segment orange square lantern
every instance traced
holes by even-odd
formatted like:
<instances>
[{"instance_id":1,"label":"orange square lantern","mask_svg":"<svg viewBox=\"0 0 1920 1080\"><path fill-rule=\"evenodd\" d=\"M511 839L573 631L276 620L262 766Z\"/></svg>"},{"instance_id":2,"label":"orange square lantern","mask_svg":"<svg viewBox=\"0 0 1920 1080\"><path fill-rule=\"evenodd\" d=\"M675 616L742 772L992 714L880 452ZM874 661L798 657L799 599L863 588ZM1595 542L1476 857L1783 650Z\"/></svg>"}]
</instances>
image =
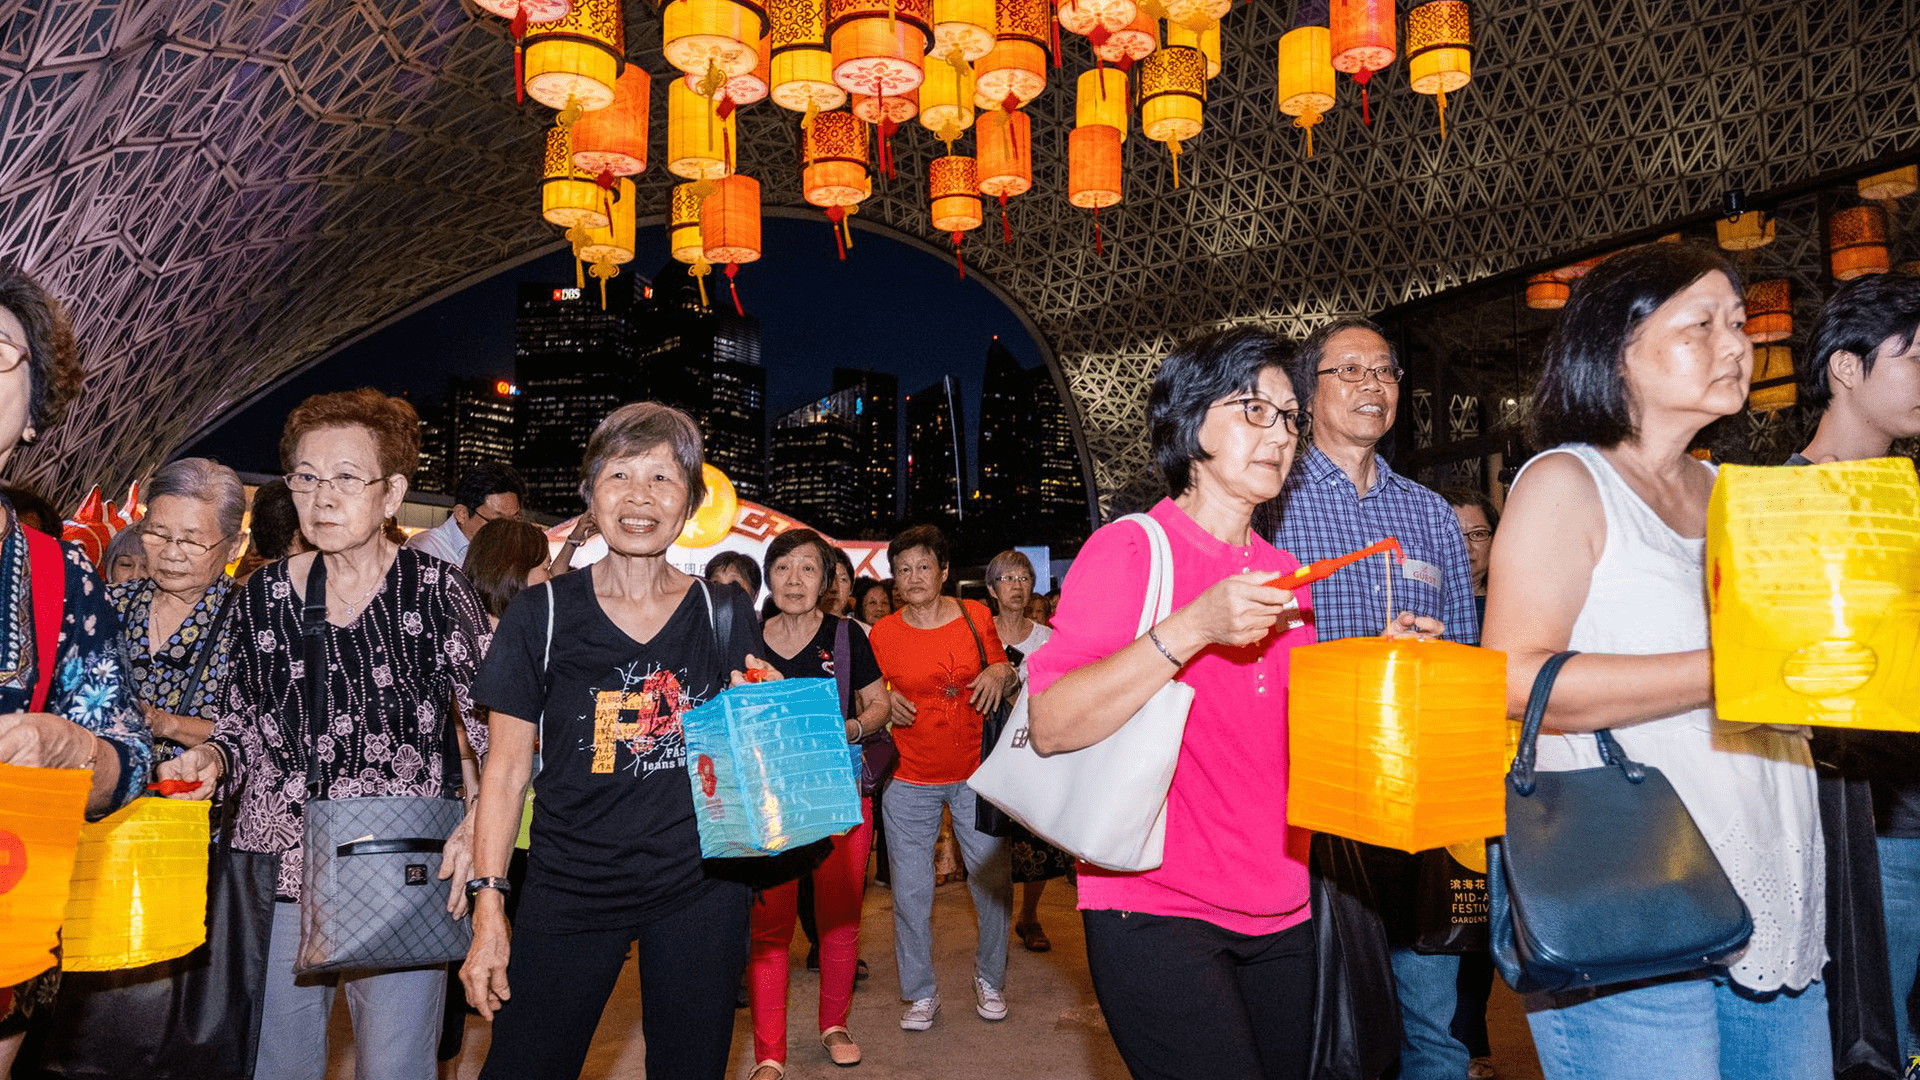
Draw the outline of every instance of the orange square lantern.
<instances>
[{"instance_id":1,"label":"orange square lantern","mask_svg":"<svg viewBox=\"0 0 1920 1080\"><path fill-rule=\"evenodd\" d=\"M1506 654L1444 641L1351 637L1295 649L1290 655L1288 820L1291 825L1406 851L1420 851L1500 835L1504 830L1503 775L1507 767Z\"/></svg>"},{"instance_id":2,"label":"orange square lantern","mask_svg":"<svg viewBox=\"0 0 1920 1080\"><path fill-rule=\"evenodd\" d=\"M93 782L88 770L53 770L0 764L0 930L0 987L11 987L55 966L54 951L65 914L86 802Z\"/></svg>"},{"instance_id":3,"label":"orange square lantern","mask_svg":"<svg viewBox=\"0 0 1920 1080\"><path fill-rule=\"evenodd\" d=\"M983 221L983 210L979 187L977 163L974 158L962 155L948 155L933 160L929 166L929 188L931 196L930 219L935 230L949 233L954 247L957 268L964 279L964 264L961 259L960 248L964 233L980 226Z\"/></svg>"},{"instance_id":4,"label":"orange square lantern","mask_svg":"<svg viewBox=\"0 0 1920 1080\"><path fill-rule=\"evenodd\" d=\"M613 102L607 108L583 114L572 128L572 165L578 170L593 177L602 188L611 187L611 178L639 175L646 169L650 91L650 77L640 65L629 65L616 81Z\"/></svg>"},{"instance_id":5,"label":"orange square lantern","mask_svg":"<svg viewBox=\"0 0 1920 1080\"><path fill-rule=\"evenodd\" d=\"M718 182L701 207L701 232L705 246L704 257L707 262L725 266L731 294L738 314L745 316L734 281L738 265L758 260L761 256L761 190L757 180L734 173Z\"/></svg>"},{"instance_id":6,"label":"orange square lantern","mask_svg":"<svg viewBox=\"0 0 1920 1080\"><path fill-rule=\"evenodd\" d=\"M1362 88L1363 123L1370 125L1370 108L1367 91L1372 74L1391 65L1397 53L1395 8L1391 0L1331 0L1329 15L1331 62L1335 70L1353 75Z\"/></svg>"}]
</instances>

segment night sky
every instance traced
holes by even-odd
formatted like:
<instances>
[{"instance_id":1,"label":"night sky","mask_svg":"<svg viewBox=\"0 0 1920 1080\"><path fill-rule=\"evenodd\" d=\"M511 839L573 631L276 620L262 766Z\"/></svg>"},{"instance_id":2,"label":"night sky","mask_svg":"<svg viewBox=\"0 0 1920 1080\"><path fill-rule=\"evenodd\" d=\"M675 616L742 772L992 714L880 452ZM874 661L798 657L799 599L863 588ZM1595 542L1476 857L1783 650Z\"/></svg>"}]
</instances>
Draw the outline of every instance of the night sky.
<instances>
[{"instance_id":1,"label":"night sky","mask_svg":"<svg viewBox=\"0 0 1920 1080\"><path fill-rule=\"evenodd\" d=\"M835 365L896 372L903 397L950 373L962 380L969 440L977 439L981 375L989 341L998 334L1024 366L1036 366L1042 355L1014 313L972 278L959 281L952 261L856 227L846 263L839 262L825 218L802 220L769 217L763 222L763 259L741 267L736 280L743 304L762 324L769 420L828 393ZM512 377L515 289L522 280L572 285L572 260L557 253L521 265L409 316L326 359L223 423L189 441L180 455L208 455L243 471L278 473L277 441L285 415L310 394L369 385L428 404L442 399L449 376ZM622 270L652 275L669 261L663 227L639 230L636 261ZM717 270L708 279L709 299L727 304L725 277ZM625 272L608 287L631 286Z\"/></svg>"}]
</instances>

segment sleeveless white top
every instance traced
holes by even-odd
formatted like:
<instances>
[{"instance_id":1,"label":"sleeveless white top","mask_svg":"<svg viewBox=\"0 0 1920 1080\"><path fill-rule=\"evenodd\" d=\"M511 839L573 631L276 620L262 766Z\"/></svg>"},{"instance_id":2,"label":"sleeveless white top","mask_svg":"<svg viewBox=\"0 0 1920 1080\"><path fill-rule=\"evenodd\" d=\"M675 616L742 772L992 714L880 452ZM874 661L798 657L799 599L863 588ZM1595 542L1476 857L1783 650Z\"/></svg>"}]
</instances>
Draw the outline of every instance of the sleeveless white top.
<instances>
[{"instance_id":1,"label":"sleeveless white top","mask_svg":"<svg viewBox=\"0 0 1920 1080\"><path fill-rule=\"evenodd\" d=\"M1675 789L1751 913L1755 931L1743 953L1729 966L1733 980L1753 990L1801 989L1818 978L1826 960L1824 854L1807 728L1722 722L1704 707L1612 730L1630 758L1660 768ZM1588 595L1573 627L1568 647L1583 652L1640 655L1698 650L1710 644L1704 578L1704 540L1680 537L1639 497L1595 447L1570 443L1546 453L1566 453L1584 464L1598 489L1606 523L1604 549L1593 571ZM1542 769L1565 771L1602 765L1593 734L1541 734L1537 760Z\"/></svg>"}]
</instances>

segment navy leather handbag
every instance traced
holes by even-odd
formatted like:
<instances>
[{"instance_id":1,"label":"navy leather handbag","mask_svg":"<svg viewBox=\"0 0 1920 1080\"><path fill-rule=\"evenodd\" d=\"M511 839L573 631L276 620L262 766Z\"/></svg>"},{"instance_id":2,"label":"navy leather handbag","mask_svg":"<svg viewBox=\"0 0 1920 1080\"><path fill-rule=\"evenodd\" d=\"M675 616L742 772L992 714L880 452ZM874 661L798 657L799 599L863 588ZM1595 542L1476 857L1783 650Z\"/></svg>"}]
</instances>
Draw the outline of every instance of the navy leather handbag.
<instances>
[{"instance_id":1,"label":"navy leather handbag","mask_svg":"<svg viewBox=\"0 0 1920 1080\"><path fill-rule=\"evenodd\" d=\"M1505 837L1489 842L1490 935L1493 959L1504 980L1520 992L1574 990L1693 972L1721 964L1741 950L1752 934L1751 916L1671 784L1658 769L1631 761L1608 731L1596 732L1603 766L1569 771L1535 771L1537 741L1553 682L1573 652L1561 652L1543 665L1531 690L1516 759L1507 776Z\"/></svg>"}]
</instances>

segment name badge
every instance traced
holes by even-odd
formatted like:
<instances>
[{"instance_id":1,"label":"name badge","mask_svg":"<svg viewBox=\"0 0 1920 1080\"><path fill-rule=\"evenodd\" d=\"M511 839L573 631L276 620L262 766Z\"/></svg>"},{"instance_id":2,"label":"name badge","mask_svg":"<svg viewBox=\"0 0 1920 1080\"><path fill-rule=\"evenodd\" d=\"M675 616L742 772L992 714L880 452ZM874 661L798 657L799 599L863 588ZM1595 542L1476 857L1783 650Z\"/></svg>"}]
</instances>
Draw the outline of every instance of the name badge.
<instances>
[{"instance_id":1,"label":"name badge","mask_svg":"<svg viewBox=\"0 0 1920 1080\"><path fill-rule=\"evenodd\" d=\"M1422 583L1436 589L1441 588L1441 576L1439 568L1434 564L1409 557L1400 567L1402 575L1405 579Z\"/></svg>"}]
</instances>

